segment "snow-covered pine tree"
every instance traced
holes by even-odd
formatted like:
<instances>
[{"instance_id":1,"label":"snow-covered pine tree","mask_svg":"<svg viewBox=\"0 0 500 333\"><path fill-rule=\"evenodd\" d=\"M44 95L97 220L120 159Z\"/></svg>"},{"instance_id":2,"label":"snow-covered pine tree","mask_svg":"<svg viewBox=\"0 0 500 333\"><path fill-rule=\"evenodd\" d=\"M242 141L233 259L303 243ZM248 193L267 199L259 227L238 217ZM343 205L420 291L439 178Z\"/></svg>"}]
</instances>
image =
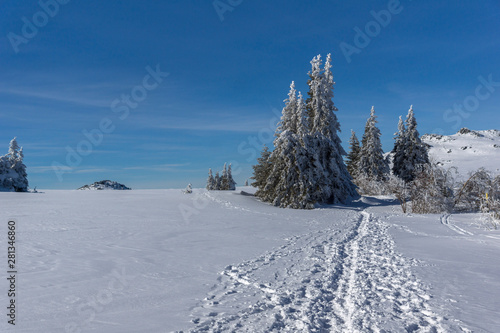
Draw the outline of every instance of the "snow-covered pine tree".
<instances>
[{"instance_id":1,"label":"snow-covered pine tree","mask_svg":"<svg viewBox=\"0 0 500 333\"><path fill-rule=\"evenodd\" d=\"M28 191L28 187L29 185L27 177L26 166L23 162L24 156L23 149L21 146L18 153L18 157L16 163L15 171L16 171L18 175L18 179L15 183L15 191L18 192L26 192Z\"/></svg>"},{"instance_id":2,"label":"snow-covered pine tree","mask_svg":"<svg viewBox=\"0 0 500 333\"><path fill-rule=\"evenodd\" d=\"M235 188L236 182L234 180L232 176L232 173L231 164L229 164L227 172L228 186L228 190L235 190L236 186Z\"/></svg>"},{"instance_id":3,"label":"snow-covered pine tree","mask_svg":"<svg viewBox=\"0 0 500 333\"><path fill-rule=\"evenodd\" d=\"M24 156L22 147L19 147L16 138L11 140L8 153L4 156L0 156L0 189L9 191L24 192L28 192L28 182L26 170L26 167L23 162Z\"/></svg>"},{"instance_id":4,"label":"snow-covered pine tree","mask_svg":"<svg viewBox=\"0 0 500 333\"><path fill-rule=\"evenodd\" d=\"M403 146L404 148L404 155L403 162L398 172L398 176L408 183L415 178L416 173L421 170L427 165L429 165L429 160L427 148L421 141L419 133L417 130L417 124L412 107L411 105L405 123L406 127Z\"/></svg>"},{"instance_id":5,"label":"snow-covered pine tree","mask_svg":"<svg viewBox=\"0 0 500 333\"><path fill-rule=\"evenodd\" d=\"M296 116L296 134L301 145L302 149L296 149L296 161L299 172L299 179L300 189L298 202L301 202L300 208L309 209L313 209L315 201L312 194L316 191L316 184L314 183L314 179L318 179L318 172L323 170L321 167L315 167L319 165L316 155L311 153L312 149L312 138L309 132L309 119L307 115L307 108L306 103L300 91L298 94L297 107L295 114Z\"/></svg>"},{"instance_id":6,"label":"snow-covered pine tree","mask_svg":"<svg viewBox=\"0 0 500 333\"><path fill-rule=\"evenodd\" d=\"M257 158L257 165L253 165L254 175L250 178L255 181L250 185L257 188L255 195L260 198L263 197L263 191L267 181L269 175L272 168L270 157L271 153L266 145L264 147L259 158Z\"/></svg>"},{"instance_id":7,"label":"snow-covered pine tree","mask_svg":"<svg viewBox=\"0 0 500 333\"><path fill-rule=\"evenodd\" d=\"M10 190L12 185L10 181L7 185L7 182L8 174L10 171L10 163L9 163L7 155L3 156L0 156L0 191L6 190Z\"/></svg>"},{"instance_id":8,"label":"snow-covered pine tree","mask_svg":"<svg viewBox=\"0 0 500 333\"><path fill-rule=\"evenodd\" d=\"M308 73L309 79L307 82L309 89L308 94L307 92L308 97L306 101L306 115L309 120L308 129L311 134L313 131L313 121L315 118L316 111L318 108L319 101L318 97L319 93L319 88L321 84L321 61L320 54L311 60L312 70Z\"/></svg>"},{"instance_id":9,"label":"snow-covered pine tree","mask_svg":"<svg viewBox=\"0 0 500 333\"><path fill-rule=\"evenodd\" d=\"M220 178L219 173L217 170L216 175L214 179L215 185L214 190L221 190L221 176Z\"/></svg>"},{"instance_id":10,"label":"snow-covered pine tree","mask_svg":"<svg viewBox=\"0 0 500 333\"><path fill-rule=\"evenodd\" d=\"M215 188L215 180L213 176L212 170L210 167L209 172L209 176L208 174L206 189L209 190L214 190Z\"/></svg>"},{"instance_id":11,"label":"snow-covered pine tree","mask_svg":"<svg viewBox=\"0 0 500 333\"><path fill-rule=\"evenodd\" d=\"M309 120L306 102L303 97L301 92L299 90L298 95L296 111L294 114L294 123L296 127L296 132L300 139L304 141L305 138L309 137Z\"/></svg>"},{"instance_id":12,"label":"snow-covered pine tree","mask_svg":"<svg viewBox=\"0 0 500 333\"><path fill-rule=\"evenodd\" d=\"M361 149L359 141L354 131L352 129L351 132L351 136L349 141L350 147L350 151L347 156L347 164L346 162L347 169L353 179L356 179L358 172L358 167Z\"/></svg>"},{"instance_id":13,"label":"snow-covered pine tree","mask_svg":"<svg viewBox=\"0 0 500 333\"><path fill-rule=\"evenodd\" d=\"M283 181L287 179L286 173L296 173L295 167L290 170L290 161L286 161L285 151L290 154L290 152L287 146L291 137L292 129L297 126L294 123L294 115L296 108L297 101L295 85L292 80L287 100L285 98L285 106L282 110L282 115L276 130L274 144L274 149L269 158L271 167L263 188L256 192L257 196L264 201L271 202L276 206L285 207L288 205L283 200L287 190L284 186Z\"/></svg>"},{"instance_id":14,"label":"snow-covered pine tree","mask_svg":"<svg viewBox=\"0 0 500 333\"><path fill-rule=\"evenodd\" d=\"M8 158L11 162L11 168L15 167L17 160L18 162L19 156L19 150L20 148L17 142L17 141L15 136L10 142L8 154L7 153Z\"/></svg>"},{"instance_id":15,"label":"snow-covered pine tree","mask_svg":"<svg viewBox=\"0 0 500 333\"><path fill-rule=\"evenodd\" d=\"M222 172L221 181L220 190L229 190L229 184L227 170L227 163L224 163L223 171Z\"/></svg>"},{"instance_id":16,"label":"snow-covered pine tree","mask_svg":"<svg viewBox=\"0 0 500 333\"><path fill-rule=\"evenodd\" d=\"M317 161L314 166L316 178L310 182L316 185L314 191L311 195L315 201L332 203L345 202L350 199L359 197L355 186L352 182L352 178L348 172L343 157L346 153L341 145L341 141L337 134L340 130L340 125L334 112L337 110L332 100L334 96L333 91L334 82L331 70L331 55L328 53L323 72L321 72L321 59L320 54L311 61L312 69L309 74L310 78L309 83L310 90L308 94L307 107L309 117L311 140L310 151L312 158Z\"/></svg>"},{"instance_id":17,"label":"snow-covered pine tree","mask_svg":"<svg viewBox=\"0 0 500 333\"><path fill-rule=\"evenodd\" d=\"M402 179L401 171L403 167L405 156L405 141L406 131L404 123L400 115L398 125L398 130L395 134L394 140L395 139L394 147L392 151L393 156L392 160L393 164L392 169L392 173L398 177Z\"/></svg>"},{"instance_id":18,"label":"snow-covered pine tree","mask_svg":"<svg viewBox=\"0 0 500 333\"><path fill-rule=\"evenodd\" d=\"M382 147L380 139L381 134L376 124L377 123L374 108L372 105L370 116L367 120L364 133L362 139L362 145L358 164L359 168L359 174L369 181L382 181L386 179L389 173L389 168L385 159L384 159Z\"/></svg>"},{"instance_id":19,"label":"snow-covered pine tree","mask_svg":"<svg viewBox=\"0 0 500 333\"><path fill-rule=\"evenodd\" d=\"M192 192L192 185L190 184L188 184L186 188L183 192L185 193L183 194L191 194Z\"/></svg>"},{"instance_id":20,"label":"snow-covered pine tree","mask_svg":"<svg viewBox=\"0 0 500 333\"><path fill-rule=\"evenodd\" d=\"M259 197L265 201L272 202L274 206L296 208L312 208L314 203L311 199L308 193L307 183L304 182L304 174L302 168L304 164L304 157L307 156L298 132L304 133L308 130L302 127L306 124L303 115L305 109L303 99L301 94L299 94L300 100L297 100L297 95L294 82L291 83L288 97L285 101L285 106L282 111L282 116L276 132L276 137L274 141L275 148L269 158L272 167L268 176L263 190L259 191Z\"/></svg>"}]
</instances>

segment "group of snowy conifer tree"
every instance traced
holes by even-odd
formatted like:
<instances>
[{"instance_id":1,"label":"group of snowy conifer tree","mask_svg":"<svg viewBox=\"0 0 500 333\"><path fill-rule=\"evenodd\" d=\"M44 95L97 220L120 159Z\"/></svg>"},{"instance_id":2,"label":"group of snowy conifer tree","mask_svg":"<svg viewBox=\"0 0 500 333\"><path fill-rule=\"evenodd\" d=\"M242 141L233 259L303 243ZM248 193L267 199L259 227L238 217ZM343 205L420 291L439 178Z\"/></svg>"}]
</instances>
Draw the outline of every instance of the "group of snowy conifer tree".
<instances>
[{"instance_id":1,"label":"group of snowy conifer tree","mask_svg":"<svg viewBox=\"0 0 500 333\"><path fill-rule=\"evenodd\" d=\"M393 151L384 158L374 107L371 108L370 116L367 120L361 144L353 130L350 141L350 151L345 165L343 158L346 154L337 133L341 127L334 112L338 110L332 101L334 83L331 68L331 58L328 54L323 69L320 54L312 59L308 83L309 89L307 101L291 82L290 89L275 135L272 152L265 146L255 166L252 186L257 187L255 195L263 201L271 203L276 206L300 209L312 209L316 203L344 203L352 199L359 198L359 194L369 195L386 194L395 194L405 213L409 202L412 213L437 213L453 209L461 199L461 193L457 198L454 193L456 186L451 172L430 164L427 146L421 141L412 105L409 110L405 122L400 116ZM495 209L495 216L500 216L500 199L495 198L495 203L481 201L481 209L490 210ZM216 184L222 184L223 177L213 177L210 169L207 189L219 189ZM463 198L474 198L474 191L469 190ZM500 181L491 181L490 184L499 184ZM472 176L472 180L481 178Z\"/></svg>"},{"instance_id":2,"label":"group of snowy conifer tree","mask_svg":"<svg viewBox=\"0 0 500 333\"><path fill-rule=\"evenodd\" d=\"M331 70L331 57L329 53L322 70L322 63L320 54L311 60L312 69L309 73L308 85L309 89L307 101L303 99L302 93L296 91L294 82L291 83L289 94L282 111L282 115L275 134L274 149L271 153L266 146L254 167L253 186L258 188L255 195L265 202L269 202L276 206L303 209L312 209L315 203L340 203L359 197L355 186L343 160L345 152L341 145L341 141L337 134L341 128L334 111L338 111L332 100L334 82Z\"/></svg>"},{"instance_id":3,"label":"group of snowy conifer tree","mask_svg":"<svg viewBox=\"0 0 500 333\"><path fill-rule=\"evenodd\" d=\"M23 162L24 157L23 148L19 146L15 138L11 140L9 150L7 154L3 156L0 156L0 190L3 191L28 192L28 182L26 170L26 167Z\"/></svg>"},{"instance_id":4,"label":"group of snowy conifer tree","mask_svg":"<svg viewBox=\"0 0 500 333\"><path fill-rule=\"evenodd\" d=\"M370 115L366 123L365 129L360 147L359 141L353 130L350 140L350 151L347 157L347 167L357 186L362 194L383 194L389 190L386 184L391 178L391 171L389 167L389 159L385 158L383 152L380 138L381 134L376 125L376 118L373 106ZM405 123L400 116L393 150L392 151L392 175L398 177L403 183L408 184L414 180L418 173L426 168L430 165L427 148L421 141L420 136L417 130L417 124L412 107L410 107Z\"/></svg>"},{"instance_id":5,"label":"group of snowy conifer tree","mask_svg":"<svg viewBox=\"0 0 500 333\"><path fill-rule=\"evenodd\" d=\"M454 196L454 190L457 186L454 180L451 170L445 170L430 163L427 146L421 140L417 128L417 124L412 105L409 110L405 122L400 116L393 150L385 159L380 140L380 132L376 125L377 122L373 106L366 124L361 146L354 132L352 132L350 143L350 152L347 157L347 167L360 193L365 195L394 194L399 201L404 212L410 209L414 213L438 213L452 210L456 205L457 200ZM392 171L388 168L392 156Z\"/></svg>"},{"instance_id":6,"label":"group of snowy conifer tree","mask_svg":"<svg viewBox=\"0 0 500 333\"><path fill-rule=\"evenodd\" d=\"M206 190L235 190L236 183L233 179L232 174L231 165L230 163L228 167L225 162L222 173L221 177L217 171L215 177L213 176L212 169L209 169L209 175L207 181Z\"/></svg>"}]
</instances>

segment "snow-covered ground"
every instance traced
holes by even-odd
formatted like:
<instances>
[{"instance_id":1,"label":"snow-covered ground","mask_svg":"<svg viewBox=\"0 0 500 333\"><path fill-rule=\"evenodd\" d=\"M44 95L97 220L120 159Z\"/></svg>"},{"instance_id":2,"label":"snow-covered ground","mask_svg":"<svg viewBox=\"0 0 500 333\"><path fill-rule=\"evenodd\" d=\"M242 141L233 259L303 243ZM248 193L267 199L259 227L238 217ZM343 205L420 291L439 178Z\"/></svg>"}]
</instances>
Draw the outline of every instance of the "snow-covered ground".
<instances>
[{"instance_id":1,"label":"snow-covered ground","mask_svg":"<svg viewBox=\"0 0 500 333\"><path fill-rule=\"evenodd\" d=\"M477 171L479 165L496 175L500 174L500 130L485 130L475 131L463 129L454 135L446 136L432 134L422 136L422 141L430 145L429 155L432 161L447 169L451 167L457 167L460 178L466 178L469 172Z\"/></svg>"},{"instance_id":2,"label":"snow-covered ground","mask_svg":"<svg viewBox=\"0 0 500 333\"><path fill-rule=\"evenodd\" d=\"M289 332L498 332L500 325L500 231L487 229L478 214L405 216L395 202L388 198L364 198L351 206L328 206L310 211L274 208L240 191L252 192L251 188L239 188L234 192L220 192L195 189L193 194L185 195L179 190L85 191L46 191L42 193L0 193L2 232L0 250L4 275L7 270L6 236L8 219L16 219L18 268L16 332L135 332L206 331L267 332L271 330ZM6 313L8 283L2 278L2 305ZM4 313L0 326L1 333L11 328Z\"/></svg>"}]
</instances>

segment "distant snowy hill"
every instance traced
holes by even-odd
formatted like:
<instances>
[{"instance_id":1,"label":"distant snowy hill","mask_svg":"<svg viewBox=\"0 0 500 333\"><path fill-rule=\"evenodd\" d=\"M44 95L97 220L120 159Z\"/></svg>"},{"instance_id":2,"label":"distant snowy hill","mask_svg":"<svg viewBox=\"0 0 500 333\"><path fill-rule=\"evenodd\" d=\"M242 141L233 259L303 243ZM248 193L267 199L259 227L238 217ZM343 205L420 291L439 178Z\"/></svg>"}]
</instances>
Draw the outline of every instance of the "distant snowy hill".
<instances>
[{"instance_id":1,"label":"distant snowy hill","mask_svg":"<svg viewBox=\"0 0 500 333\"><path fill-rule=\"evenodd\" d=\"M115 181L107 180L102 180L89 185L85 185L77 189L80 190L132 190L126 186Z\"/></svg>"},{"instance_id":2,"label":"distant snowy hill","mask_svg":"<svg viewBox=\"0 0 500 333\"><path fill-rule=\"evenodd\" d=\"M500 130L488 130L476 131L463 128L458 133L448 136L432 134L426 134L422 136L422 141L430 146L429 152L429 156L433 162L445 168L456 167L460 175L464 178L469 173L483 167L495 174L500 174Z\"/></svg>"}]
</instances>

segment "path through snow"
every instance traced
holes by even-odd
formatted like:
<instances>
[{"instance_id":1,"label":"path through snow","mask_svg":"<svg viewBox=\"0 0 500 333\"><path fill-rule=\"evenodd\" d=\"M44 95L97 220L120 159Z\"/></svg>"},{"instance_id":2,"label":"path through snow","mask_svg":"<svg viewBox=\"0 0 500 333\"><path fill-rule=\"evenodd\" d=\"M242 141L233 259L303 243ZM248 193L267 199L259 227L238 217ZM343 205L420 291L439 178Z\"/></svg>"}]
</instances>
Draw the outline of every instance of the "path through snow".
<instances>
[{"instance_id":1,"label":"path through snow","mask_svg":"<svg viewBox=\"0 0 500 333\"><path fill-rule=\"evenodd\" d=\"M416 261L405 258L394 250L394 242L388 231L389 225L365 210L354 215L350 230L327 229L292 238L286 245L252 260L233 266L228 266L220 275L208 296L193 311L195 327L189 332L223 332L227 331L250 332L267 332L271 331L292 332L440 332L461 331L460 327L453 327L457 321L451 323L433 310L429 304L431 296L424 285L411 273Z\"/></svg>"}]
</instances>

